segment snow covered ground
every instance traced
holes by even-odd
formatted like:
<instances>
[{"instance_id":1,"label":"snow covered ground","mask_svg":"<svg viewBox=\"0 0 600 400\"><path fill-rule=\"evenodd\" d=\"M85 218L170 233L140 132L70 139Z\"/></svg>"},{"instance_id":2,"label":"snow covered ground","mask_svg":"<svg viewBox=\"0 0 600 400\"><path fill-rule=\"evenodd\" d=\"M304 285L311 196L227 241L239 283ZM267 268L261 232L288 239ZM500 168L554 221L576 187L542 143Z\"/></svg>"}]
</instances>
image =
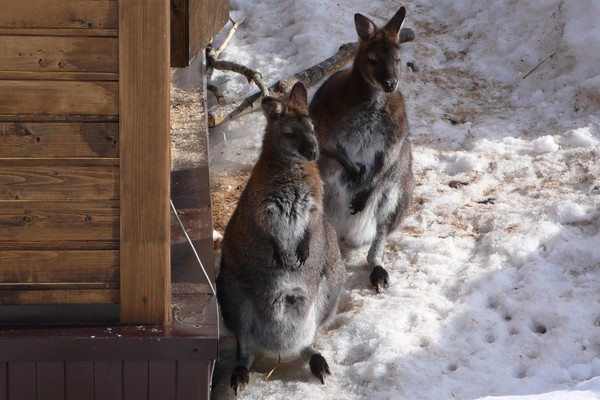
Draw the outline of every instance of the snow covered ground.
<instances>
[{"instance_id":1,"label":"snow covered ground","mask_svg":"<svg viewBox=\"0 0 600 400\"><path fill-rule=\"evenodd\" d=\"M418 39L402 46L403 62L415 62L420 71L402 70L400 87L409 110L417 185L413 211L401 228L389 238L385 260L392 282L387 292L377 296L368 284L367 247L345 253L348 276L340 311L332 328L318 337L318 345L331 365L332 375L323 386L312 376L305 361L258 360L251 373L251 382L239 399L510 399L537 400L600 399L600 88L600 2L596 0L457 0L449 2L418 0L407 3L407 27L414 28ZM360 11L381 25L401 6L396 0L231 0L232 16L248 18L222 57L257 68L270 84L334 55L340 44L356 40L352 14ZM265 119L256 111L210 132L212 174L233 174L254 162L260 148ZM214 399L233 398L228 382L235 360L232 336L224 332L222 359L215 374ZM218 72L214 76L230 99L239 99L257 90L242 79Z\"/></svg>"}]
</instances>

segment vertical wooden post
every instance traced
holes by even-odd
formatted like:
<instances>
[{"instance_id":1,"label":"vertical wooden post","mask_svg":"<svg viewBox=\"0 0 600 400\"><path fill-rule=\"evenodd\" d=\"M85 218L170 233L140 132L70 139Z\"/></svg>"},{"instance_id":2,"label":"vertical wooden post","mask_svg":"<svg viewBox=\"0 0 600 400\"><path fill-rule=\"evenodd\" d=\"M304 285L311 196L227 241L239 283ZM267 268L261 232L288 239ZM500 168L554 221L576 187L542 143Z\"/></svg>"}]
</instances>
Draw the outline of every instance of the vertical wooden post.
<instances>
[{"instance_id":1,"label":"vertical wooden post","mask_svg":"<svg viewBox=\"0 0 600 400\"><path fill-rule=\"evenodd\" d=\"M120 319L122 323L168 323L170 318L170 238L169 234L170 158L169 92L170 84L169 53L169 0L119 0L119 59L120 95L119 119L120 125L120 193L121 204L120 257L121 262L120 299L121 304Z\"/></svg>"}]
</instances>

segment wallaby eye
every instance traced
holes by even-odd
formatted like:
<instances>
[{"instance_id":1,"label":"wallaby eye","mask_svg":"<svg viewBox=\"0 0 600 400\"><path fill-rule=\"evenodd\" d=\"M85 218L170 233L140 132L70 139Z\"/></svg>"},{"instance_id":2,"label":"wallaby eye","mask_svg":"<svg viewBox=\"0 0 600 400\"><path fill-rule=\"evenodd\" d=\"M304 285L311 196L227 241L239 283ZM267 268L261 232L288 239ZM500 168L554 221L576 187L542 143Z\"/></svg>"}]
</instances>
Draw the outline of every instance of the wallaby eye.
<instances>
[{"instance_id":1,"label":"wallaby eye","mask_svg":"<svg viewBox=\"0 0 600 400\"><path fill-rule=\"evenodd\" d=\"M400 63L401 59L400 61L400 57L396 57L394 60L395 63Z\"/></svg>"},{"instance_id":2,"label":"wallaby eye","mask_svg":"<svg viewBox=\"0 0 600 400\"><path fill-rule=\"evenodd\" d=\"M377 64L377 60L372 58L368 58L368 61L371 66L376 66Z\"/></svg>"}]
</instances>

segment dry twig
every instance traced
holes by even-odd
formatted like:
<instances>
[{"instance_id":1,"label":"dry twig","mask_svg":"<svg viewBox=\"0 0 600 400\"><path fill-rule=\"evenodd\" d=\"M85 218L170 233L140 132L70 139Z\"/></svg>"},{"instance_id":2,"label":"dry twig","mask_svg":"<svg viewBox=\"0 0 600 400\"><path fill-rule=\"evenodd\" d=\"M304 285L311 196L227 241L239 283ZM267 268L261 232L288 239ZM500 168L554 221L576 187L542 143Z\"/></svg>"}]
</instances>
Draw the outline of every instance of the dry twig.
<instances>
[{"instance_id":1,"label":"dry twig","mask_svg":"<svg viewBox=\"0 0 600 400\"><path fill-rule=\"evenodd\" d=\"M549 55L541 61L535 66L526 74L524 75L522 79L524 79L528 77L530 75L536 70L543 64L557 53L558 49L554 51Z\"/></svg>"}]
</instances>

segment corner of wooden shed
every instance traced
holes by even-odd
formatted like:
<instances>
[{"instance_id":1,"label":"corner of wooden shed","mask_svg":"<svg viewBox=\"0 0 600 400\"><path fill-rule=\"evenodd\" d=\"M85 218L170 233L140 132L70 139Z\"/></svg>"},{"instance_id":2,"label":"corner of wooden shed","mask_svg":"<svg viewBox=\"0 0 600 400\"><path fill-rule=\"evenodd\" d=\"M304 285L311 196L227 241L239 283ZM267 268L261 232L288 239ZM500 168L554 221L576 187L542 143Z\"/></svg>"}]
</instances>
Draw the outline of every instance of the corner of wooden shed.
<instances>
[{"instance_id":1,"label":"corner of wooden shed","mask_svg":"<svg viewBox=\"0 0 600 400\"><path fill-rule=\"evenodd\" d=\"M0 0L0 139L0 387L0 400L42 399L208 399L211 369L217 357L218 331L217 304L171 212L170 199L176 205L210 278L214 280L214 266L204 86L189 90L197 96L187 104L192 119L172 127L174 89L171 84L174 75L201 54L213 35L228 21L228 0L31 0L24 2ZM196 152L194 157L173 160L171 135L187 135L185 153Z\"/></svg>"}]
</instances>

